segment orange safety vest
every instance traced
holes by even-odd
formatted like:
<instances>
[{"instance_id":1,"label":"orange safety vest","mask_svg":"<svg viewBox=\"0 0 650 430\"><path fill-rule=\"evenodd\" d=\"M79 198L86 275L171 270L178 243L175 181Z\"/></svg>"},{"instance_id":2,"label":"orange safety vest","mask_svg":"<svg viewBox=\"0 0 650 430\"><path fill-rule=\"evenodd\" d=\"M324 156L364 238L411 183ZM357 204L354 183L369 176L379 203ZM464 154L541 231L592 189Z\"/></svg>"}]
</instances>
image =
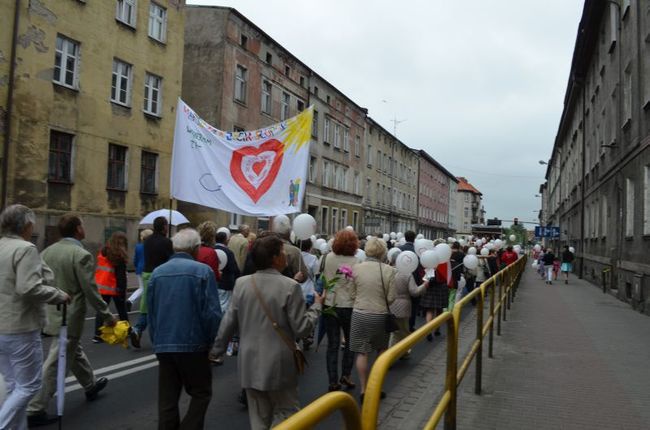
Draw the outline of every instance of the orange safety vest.
<instances>
[{"instance_id":1,"label":"orange safety vest","mask_svg":"<svg viewBox=\"0 0 650 430\"><path fill-rule=\"evenodd\" d=\"M97 258L97 266L95 272L95 282L101 295L116 296L118 295L117 288L117 281L114 268L108 259L100 252Z\"/></svg>"}]
</instances>

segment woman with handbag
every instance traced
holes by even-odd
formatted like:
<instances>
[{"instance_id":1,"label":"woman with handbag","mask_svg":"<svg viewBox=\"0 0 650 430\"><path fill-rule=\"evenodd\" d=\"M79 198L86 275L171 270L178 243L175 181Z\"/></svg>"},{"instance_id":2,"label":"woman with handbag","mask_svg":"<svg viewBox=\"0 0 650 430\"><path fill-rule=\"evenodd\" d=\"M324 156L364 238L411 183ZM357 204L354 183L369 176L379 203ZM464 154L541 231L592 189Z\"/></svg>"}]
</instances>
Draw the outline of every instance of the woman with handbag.
<instances>
[{"instance_id":1,"label":"woman with handbag","mask_svg":"<svg viewBox=\"0 0 650 430\"><path fill-rule=\"evenodd\" d=\"M250 253L257 272L237 279L230 305L221 323L212 353L217 356L225 353L230 338L237 330L240 335L238 362L241 385L246 391L251 429L266 429L287 418L299 409L297 388L299 375L306 364L303 353L297 347L295 340L303 337L311 332L321 312L323 296L315 292L315 303L307 310L300 285L281 273L287 266L287 258L282 240L274 234L256 240Z\"/></svg>"},{"instance_id":2,"label":"woman with handbag","mask_svg":"<svg viewBox=\"0 0 650 430\"><path fill-rule=\"evenodd\" d=\"M379 355L388 347L390 333L397 329L394 316L390 312L389 306L395 300L396 294L394 284L396 269L382 262L386 260L387 246L383 240L376 238L371 238L365 245L366 261L355 266L351 288L351 297L354 302L351 320L351 330L349 342L351 351L357 353L356 366L361 388L360 398L362 403L369 371L368 354L374 351ZM382 391L382 399L386 395Z\"/></svg>"},{"instance_id":3,"label":"woman with handbag","mask_svg":"<svg viewBox=\"0 0 650 430\"><path fill-rule=\"evenodd\" d=\"M336 235L332 247L332 252L323 257L323 275L327 280L338 279L332 291L325 293L325 307L328 311L324 315L327 338L327 369L329 381L328 391L340 390L343 386L347 389L354 389L355 385L351 378L351 373L354 361L354 354L350 349L350 334L352 311L354 302L350 294L352 281L350 268L352 272L358 261L355 255L358 249L359 242L355 232L347 230L341 230ZM343 350L341 378L338 380L339 350L341 342L341 331L346 341Z\"/></svg>"}]
</instances>

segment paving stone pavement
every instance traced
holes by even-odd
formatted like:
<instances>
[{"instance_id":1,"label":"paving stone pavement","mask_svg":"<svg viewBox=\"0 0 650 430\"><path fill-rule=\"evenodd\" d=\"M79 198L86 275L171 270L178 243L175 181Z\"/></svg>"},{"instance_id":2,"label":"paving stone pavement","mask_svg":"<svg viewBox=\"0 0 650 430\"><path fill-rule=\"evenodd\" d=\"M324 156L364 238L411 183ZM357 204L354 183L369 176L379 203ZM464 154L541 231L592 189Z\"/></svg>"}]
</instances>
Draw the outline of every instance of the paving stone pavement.
<instances>
[{"instance_id":1,"label":"paving stone pavement","mask_svg":"<svg viewBox=\"0 0 650 430\"><path fill-rule=\"evenodd\" d=\"M502 337L495 336L493 359L488 359L484 348L483 393L475 396L473 365L458 390L458 429L650 429L650 318L633 311L629 306L589 283L572 277L567 286L562 281L547 286L530 267L525 272L515 301L502 328ZM413 377L406 378L389 393L388 404L382 404L381 429L409 429L422 428L440 397L445 363L443 347L413 367ZM473 333L472 317L461 325L461 333ZM405 394L401 399L396 397L400 392Z\"/></svg>"}]
</instances>

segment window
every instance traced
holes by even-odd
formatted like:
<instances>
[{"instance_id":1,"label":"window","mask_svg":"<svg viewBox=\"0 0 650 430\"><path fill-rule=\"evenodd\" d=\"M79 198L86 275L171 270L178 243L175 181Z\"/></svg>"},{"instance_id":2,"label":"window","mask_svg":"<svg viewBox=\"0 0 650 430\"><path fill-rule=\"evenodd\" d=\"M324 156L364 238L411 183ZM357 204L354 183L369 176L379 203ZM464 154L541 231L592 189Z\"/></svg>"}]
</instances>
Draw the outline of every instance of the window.
<instances>
[{"instance_id":1,"label":"window","mask_svg":"<svg viewBox=\"0 0 650 430\"><path fill-rule=\"evenodd\" d=\"M281 108L281 113L280 118L281 120L285 120L289 118L290 95L290 94L284 92L282 93Z\"/></svg>"},{"instance_id":2,"label":"window","mask_svg":"<svg viewBox=\"0 0 650 430\"><path fill-rule=\"evenodd\" d=\"M267 64L271 65L273 57L271 53L267 52L266 54L266 58L265 60Z\"/></svg>"},{"instance_id":3,"label":"window","mask_svg":"<svg viewBox=\"0 0 650 430\"><path fill-rule=\"evenodd\" d=\"M314 110L312 124L312 136L316 138L318 137L318 111Z\"/></svg>"},{"instance_id":4,"label":"window","mask_svg":"<svg viewBox=\"0 0 650 430\"><path fill-rule=\"evenodd\" d=\"M317 176L317 158L312 156L310 157L309 172L309 182L315 183Z\"/></svg>"},{"instance_id":5,"label":"window","mask_svg":"<svg viewBox=\"0 0 650 430\"><path fill-rule=\"evenodd\" d=\"M380 170L381 168L382 158L382 154L381 150L377 150L377 170Z\"/></svg>"},{"instance_id":6,"label":"window","mask_svg":"<svg viewBox=\"0 0 650 430\"><path fill-rule=\"evenodd\" d=\"M240 46L245 49L247 48L248 37L247 36L242 34L241 36L240 34Z\"/></svg>"},{"instance_id":7,"label":"window","mask_svg":"<svg viewBox=\"0 0 650 430\"><path fill-rule=\"evenodd\" d=\"M341 133L340 126L338 123L334 123L334 148L340 149L341 145Z\"/></svg>"},{"instance_id":8,"label":"window","mask_svg":"<svg viewBox=\"0 0 650 430\"><path fill-rule=\"evenodd\" d=\"M57 35L56 45L55 64L54 68L53 81L58 84L68 87L77 89L78 84L79 50L79 44L69 39L59 35Z\"/></svg>"},{"instance_id":9,"label":"window","mask_svg":"<svg viewBox=\"0 0 650 430\"><path fill-rule=\"evenodd\" d=\"M332 217L331 232L334 233L338 231L338 208L332 208Z\"/></svg>"},{"instance_id":10,"label":"window","mask_svg":"<svg viewBox=\"0 0 650 430\"><path fill-rule=\"evenodd\" d=\"M285 68L284 72L285 76L290 77L291 70L290 66L286 65L285 64Z\"/></svg>"},{"instance_id":11,"label":"window","mask_svg":"<svg viewBox=\"0 0 650 430\"><path fill-rule=\"evenodd\" d=\"M360 137L358 134L355 138L354 149L354 153L356 157L360 157Z\"/></svg>"},{"instance_id":12,"label":"window","mask_svg":"<svg viewBox=\"0 0 650 430\"><path fill-rule=\"evenodd\" d=\"M358 221L359 217L359 213L355 211L353 213L353 218L352 225L354 229L355 233L357 231L359 231Z\"/></svg>"},{"instance_id":13,"label":"window","mask_svg":"<svg viewBox=\"0 0 650 430\"><path fill-rule=\"evenodd\" d=\"M348 128L344 128L343 131L343 150L346 152L350 152L349 130Z\"/></svg>"},{"instance_id":14,"label":"window","mask_svg":"<svg viewBox=\"0 0 650 430\"><path fill-rule=\"evenodd\" d=\"M242 216L239 214L231 213L230 216L230 226L229 226L231 230L236 229L242 224Z\"/></svg>"},{"instance_id":15,"label":"window","mask_svg":"<svg viewBox=\"0 0 650 430\"><path fill-rule=\"evenodd\" d=\"M304 102L301 100L297 100L297 110L298 112L302 112L304 109Z\"/></svg>"},{"instance_id":16,"label":"window","mask_svg":"<svg viewBox=\"0 0 650 430\"><path fill-rule=\"evenodd\" d=\"M246 102L247 82L247 69L240 65L236 65L235 84L235 92L234 96L235 100L244 103Z\"/></svg>"},{"instance_id":17,"label":"window","mask_svg":"<svg viewBox=\"0 0 650 430\"><path fill-rule=\"evenodd\" d=\"M161 110L162 86L162 78L158 76L148 73L146 73L145 77L144 100L144 111L149 114L157 116L160 116L162 109Z\"/></svg>"},{"instance_id":18,"label":"window","mask_svg":"<svg viewBox=\"0 0 650 430\"><path fill-rule=\"evenodd\" d=\"M372 167L372 149L371 144L367 144L367 148L366 152L367 156L367 165L368 167Z\"/></svg>"},{"instance_id":19,"label":"window","mask_svg":"<svg viewBox=\"0 0 650 430\"><path fill-rule=\"evenodd\" d=\"M376 194L376 204L379 205L379 204L383 204L383 197L382 192L381 185L378 181L377 185Z\"/></svg>"},{"instance_id":20,"label":"window","mask_svg":"<svg viewBox=\"0 0 650 430\"><path fill-rule=\"evenodd\" d=\"M323 164L322 185L328 187L330 186L331 164L329 162L325 161L324 160Z\"/></svg>"},{"instance_id":21,"label":"window","mask_svg":"<svg viewBox=\"0 0 650 430\"><path fill-rule=\"evenodd\" d=\"M354 173L354 177L353 190L354 194L360 195L361 194L360 187L360 174L357 172Z\"/></svg>"},{"instance_id":22,"label":"window","mask_svg":"<svg viewBox=\"0 0 650 430\"><path fill-rule=\"evenodd\" d=\"M305 78L304 76L300 76L299 81L299 83L301 87L305 87Z\"/></svg>"},{"instance_id":23,"label":"window","mask_svg":"<svg viewBox=\"0 0 650 430\"><path fill-rule=\"evenodd\" d=\"M329 214L328 213L328 208L326 207L322 207L321 210L321 230L323 233L327 233L328 219Z\"/></svg>"},{"instance_id":24,"label":"window","mask_svg":"<svg viewBox=\"0 0 650 430\"><path fill-rule=\"evenodd\" d=\"M167 10L157 4L152 2L149 9L149 22L148 35L152 38L156 40L161 42L165 42L166 38Z\"/></svg>"},{"instance_id":25,"label":"window","mask_svg":"<svg viewBox=\"0 0 650 430\"><path fill-rule=\"evenodd\" d=\"M608 212L607 199L605 195L604 195L600 198L602 198L602 202L601 217L602 218L601 231L602 237L605 237L607 235L608 219Z\"/></svg>"},{"instance_id":26,"label":"window","mask_svg":"<svg viewBox=\"0 0 650 430\"><path fill-rule=\"evenodd\" d=\"M114 58L113 63L112 79L111 96L111 101L126 106L130 106L131 83L132 77L132 66L129 64Z\"/></svg>"},{"instance_id":27,"label":"window","mask_svg":"<svg viewBox=\"0 0 650 430\"><path fill-rule=\"evenodd\" d=\"M372 187L371 179L369 178L367 178L365 194L364 198L365 197L366 199L370 199L371 193L371 185Z\"/></svg>"},{"instance_id":28,"label":"window","mask_svg":"<svg viewBox=\"0 0 650 430\"><path fill-rule=\"evenodd\" d=\"M138 0L117 0L116 13L116 19L121 22L130 26L135 27L136 21L136 10L137 12L136 1Z\"/></svg>"},{"instance_id":29,"label":"window","mask_svg":"<svg viewBox=\"0 0 650 430\"><path fill-rule=\"evenodd\" d=\"M644 206L643 229L643 235L650 235L650 165L646 165L644 168Z\"/></svg>"},{"instance_id":30,"label":"window","mask_svg":"<svg viewBox=\"0 0 650 430\"><path fill-rule=\"evenodd\" d=\"M125 191L127 183L127 170L126 166L127 154L127 148L119 145L109 144L109 146L107 180L107 188L115 190Z\"/></svg>"},{"instance_id":31,"label":"window","mask_svg":"<svg viewBox=\"0 0 650 430\"><path fill-rule=\"evenodd\" d=\"M347 209L341 209L341 221L340 225L342 229L343 228L348 225L348 218Z\"/></svg>"},{"instance_id":32,"label":"window","mask_svg":"<svg viewBox=\"0 0 650 430\"><path fill-rule=\"evenodd\" d=\"M272 103L271 105L272 99L272 83L266 80L263 80L262 83L261 107L262 112L271 115Z\"/></svg>"},{"instance_id":33,"label":"window","mask_svg":"<svg viewBox=\"0 0 650 430\"><path fill-rule=\"evenodd\" d=\"M141 156L141 167L140 190L141 193L153 194L157 194L157 180L158 154L145 151L142 151Z\"/></svg>"},{"instance_id":34,"label":"window","mask_svg":"<svg viewBox=\"0 0 650 430\"><path fill-rule=\"evenodd\" d=\"M630 237L634 235L634 187L634 183L631 179L626 179L626 210L625 233L626 237Z\"/></svg>"},{"instance_id":35,"label":"window","mask_svg":"<svg viewBox=\"0 0 650 430\"><path fill-rule=\"evenodd\" d=\"M323 139L325 143L329 143L330 141L330 121L329 117L326 116L325 118L324 127L324 139Z\"/></svg>"},{"instance_id":36,"label":"window","mask_svg":"<svg viewBox=\"0 0 650 430\"><path fill-rule=\"evenodd\" d=\"M314 86L313 90L313 94L317 97L318 97L319 90L317 86Z\"/></svg>"},{"instance_id":37,"label":"window","mask_svg":"<svg viewBox=\"0 0 650 430\"><path fill-rule=\"evenodd\" d=\"M73 135L53 130L50 130L50 137L49 158L48 175L48 180L53 182L72 183L72 178L71 170L72 162L72 149Z\"/></svg>"},{"instance_id":38,"label":"window","mask_svg":"<svg viewBox=\"0 0 650 430\"><path fill-rule=\"evenodd\" d=\"M632 113L632 67L631 63L627 65L624 74L623 101L623 127L625 127L631 119Z\"/></svg>"}]
</instances>

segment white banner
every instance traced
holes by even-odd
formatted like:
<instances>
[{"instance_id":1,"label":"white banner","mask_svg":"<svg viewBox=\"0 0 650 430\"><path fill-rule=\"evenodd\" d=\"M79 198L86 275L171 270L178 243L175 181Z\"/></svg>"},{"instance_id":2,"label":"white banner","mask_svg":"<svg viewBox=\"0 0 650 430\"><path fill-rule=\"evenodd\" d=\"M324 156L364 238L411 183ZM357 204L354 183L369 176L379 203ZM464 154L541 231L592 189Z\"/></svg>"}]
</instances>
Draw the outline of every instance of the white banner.
<instances>
[{"instance_id":1,"label":"white banner","mask_svg":"<svg viewBox=\"0 0 650 430\"><path fill-rule=\"evenodd\" d=\"M225 132L217 129L206 123L179 98L177 109L171 172L171 197L177 199L239 214L257 216L271 216L300 212L306 186L313 110L312 106L296 116L269 127L255 131Z\"/></svg>"}]
</instances>

